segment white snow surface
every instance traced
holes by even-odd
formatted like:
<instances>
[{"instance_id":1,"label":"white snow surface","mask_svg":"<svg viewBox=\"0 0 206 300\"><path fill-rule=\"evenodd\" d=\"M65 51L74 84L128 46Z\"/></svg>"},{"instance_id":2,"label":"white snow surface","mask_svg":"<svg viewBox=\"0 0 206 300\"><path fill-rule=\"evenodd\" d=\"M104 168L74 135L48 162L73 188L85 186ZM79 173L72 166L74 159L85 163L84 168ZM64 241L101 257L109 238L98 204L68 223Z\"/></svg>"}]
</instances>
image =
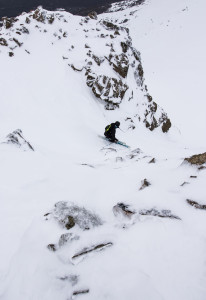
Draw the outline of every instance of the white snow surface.
<instances>
[{"instance_id":1,"label":"white snow surface","mask_svg":"<svg viewBox=\"0 0 206 300\"><path fill-rule=\"evenodd\" d=\"M106 111L100 101L96 99L86 84L83 74L68 67L68 63L73 63L75 67L82 68L85 57L85 48L81 47L85 34L79 24L83 18L64 12L59 12L67 22L55 20L54 24L42 24L34 20L27 26L31 34L24 36L24 45L14 49L14 57L9 57L7 48L2 46L0 50L0 121L0 136L3 143L8 134L19 128L36 151L27 151L10 144L0 143L0 235L1 239L0 256L0 300L67 300L72 299L107 300L206 300L206 211L190 206L185 199L190 199L206 206L206 194L205 187L206 169L200 170L196 167L183 163L185 157L205 152L206 108L204 90L205 50L205 4L203 0L147 0L144 4L121 11L100 15L97 19L106 18L120 23L125 19L129 20L122 25L129 27L134 46L141 52L146 84L155 101L167 112L173 125L170 131L165 135L158 129L151 132L135 120L135 130L129 130L125 117L133 108L125 102L115 111ZM69 230L60 225L51 214L55 204L61 200L83 207L99 216L104 224L84 231L76 225ZM117 137L130 145L130 149L112 144L100 138L106 125L120 119L122 131L117 130ZM70 231L80 237L54 252L48 250L47 245L57 244L61 235ZM113 207L118 203L126 203L136 212L132 218L113 215ZM169 210L181 220L138 214L142 209ZM104 243L112 243L112 246L74 260L73 256L85 248ZM101 44L97 45L95 37L91 35L86 40L101 54ZM141 182L146 178L152 184L140 191ZM26 15L22 14L14 28L25 21ZM85 28L96 26L96 20L90 20ZM65 30L71 39L58 38ZM76 291L90 290L82 295L75 295ZM72 53L72 44L78 51ZM21 41L22 36L17 34L16 38ZM2 29L5 38L8 31ZM69 56L69 62L61 56ZM155 157L156 163L148 163Z\"/></svg>"}]
</instances>

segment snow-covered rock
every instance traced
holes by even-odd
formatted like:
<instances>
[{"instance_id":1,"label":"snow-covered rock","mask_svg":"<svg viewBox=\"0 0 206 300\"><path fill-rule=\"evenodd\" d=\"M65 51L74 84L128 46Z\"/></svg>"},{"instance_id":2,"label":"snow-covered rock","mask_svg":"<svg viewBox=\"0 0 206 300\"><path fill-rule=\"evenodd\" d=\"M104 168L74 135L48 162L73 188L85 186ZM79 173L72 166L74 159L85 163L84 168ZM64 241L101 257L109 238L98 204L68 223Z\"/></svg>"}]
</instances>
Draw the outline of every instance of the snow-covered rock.
<instances>
[{"instance_id":1,"label":"snow-covered rock","mask_svg":"<svg viewBox=\"0 0 206 300\"><path fill-rule=\"evenodd\" d=\"M9 49L7 54L14 59L16 48L24 46L25 56L32 53L32 49L27 46L28 38L27 36L31 30L36 32L39 36L43 34L48 37L48 52L49 50L49 43L56 44L63 42L64 47L62 57L74 71L81 71L85 73L85 82L91 89L95 96L104 102L106 110L113 110L120 107L121 102L128 103L133 109L133 114L130 118L136 119L136 122L142 122L151 131L160 126L163 132L168 132L171 126L171 122L162 108L157 105L149 94L145 83L143 67L141 61L140 53L134 47L127 27L114 24L106 19L89 17L81 18L80 22L76 24L76 29L68 25L74 17L65 12L48 12L39 6L35 11L25 14L10 22L11 26L5 25L9 22L4 21L4 26L1 31L2 35L0 45ZM51 34L55 37L56 41L52 41ZM67 50L68 43L72 46ZM58 32L53 31L58 26ZM75 42L78 47L74 47ZM81 52L81 57L77 54ZM32 39L33 33L29 39ZM69 54L63 54L69 51Z\"/></svg>"},{"instance_id":2,"label":"snow-covered rock","mask_svg":"<svg viewBox=\"0 0 206 300\"><path fill-rule=\"evenodd\" d=\"M22 130L18 129L7 135L6 140L2 143L5 143L9 145L13 145L26 151L26 150L30 150L34 151L34 148L32 146L23 136Z\"/></svg>"},{"instance_id":3,"label":"snow-covered rock","mask_svg":"<svg viewBox=\"0 0 206 300\"><path fill-rule=\"evenodd\" d=\"M72 203L62 202L58 202L55 206L53 213L54 218L58 220L58 222L68 229L68 230L75 226L76 223L80 228L84 230L88 230L96 226L102 225L102 220L95 214L87 210L83 207L80 207Z\"/></svg>"}]
</instances>

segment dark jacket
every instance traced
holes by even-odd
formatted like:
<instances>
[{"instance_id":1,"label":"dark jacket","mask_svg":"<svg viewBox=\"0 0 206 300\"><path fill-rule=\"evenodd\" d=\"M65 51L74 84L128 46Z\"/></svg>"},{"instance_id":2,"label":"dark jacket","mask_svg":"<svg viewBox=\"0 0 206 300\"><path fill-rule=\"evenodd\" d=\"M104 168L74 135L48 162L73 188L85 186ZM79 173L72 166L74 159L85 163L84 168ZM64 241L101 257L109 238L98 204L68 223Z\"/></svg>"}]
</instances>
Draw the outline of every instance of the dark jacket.
<instances>
[{"instance_id":1,"label":"dark jacket","mask_svg":"<svg viewBox=\"0 0 206 300\"><path fill-rule=\"evenodd\" d=\"M115 137L116 131L116 127L115 123L112 123L105 128L105 132L104 134L111 142L115 142L118 141Z\"/></svg>"}]
</instances>

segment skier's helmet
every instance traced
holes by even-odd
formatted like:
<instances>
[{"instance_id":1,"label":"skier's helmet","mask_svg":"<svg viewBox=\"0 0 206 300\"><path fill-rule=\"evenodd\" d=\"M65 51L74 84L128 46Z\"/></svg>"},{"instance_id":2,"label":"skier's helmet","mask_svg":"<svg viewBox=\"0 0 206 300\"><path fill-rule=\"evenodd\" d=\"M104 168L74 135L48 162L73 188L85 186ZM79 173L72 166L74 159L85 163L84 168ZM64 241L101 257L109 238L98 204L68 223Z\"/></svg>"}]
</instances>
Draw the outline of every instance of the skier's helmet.
<instances>
[{"instance_id":1,"label":"skier's helmet","mask_svg":"<svg viewBox=\"0 0 206 300\"><path fill-rule=\"evenodd\" d=\"M118 121L116 121L115 124L118 129L120 125L120 122Z\"/></svg>"}]
</instances>

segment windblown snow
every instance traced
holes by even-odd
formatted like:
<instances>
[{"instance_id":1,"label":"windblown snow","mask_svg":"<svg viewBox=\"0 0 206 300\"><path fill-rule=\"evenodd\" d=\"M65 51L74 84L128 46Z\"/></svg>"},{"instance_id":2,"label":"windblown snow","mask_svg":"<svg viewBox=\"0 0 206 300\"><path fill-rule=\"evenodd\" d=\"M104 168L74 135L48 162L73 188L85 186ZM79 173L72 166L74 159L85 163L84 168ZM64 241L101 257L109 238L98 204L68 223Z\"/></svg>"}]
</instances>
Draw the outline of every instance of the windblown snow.
<instances>
[{"instance_id":1,"label":"windblown snow","mask_svg":"<svg viewBox=\"0 0 206 300\"><path fill-rule=\"evenodd\" d=\"M71 299L148 300L204 300L206 296L206 196L205 188L206 156L204 134L206 129L204 92L205 48L204 32L205 24L204 12L205 4L203 0L167 0L156 0L136 1L115 2L107 13L97 16L94 11L87 17L76 16L64 11L47 11L40 7L33 11L11 19L3 18L0 30L0 121L0 225L1 246L0 251L0 300L67 300ZM121 124L115 135L119 140L125 142L129 148L102 139L105 126L118 120Z\"/></svg>"}]
</instances>

